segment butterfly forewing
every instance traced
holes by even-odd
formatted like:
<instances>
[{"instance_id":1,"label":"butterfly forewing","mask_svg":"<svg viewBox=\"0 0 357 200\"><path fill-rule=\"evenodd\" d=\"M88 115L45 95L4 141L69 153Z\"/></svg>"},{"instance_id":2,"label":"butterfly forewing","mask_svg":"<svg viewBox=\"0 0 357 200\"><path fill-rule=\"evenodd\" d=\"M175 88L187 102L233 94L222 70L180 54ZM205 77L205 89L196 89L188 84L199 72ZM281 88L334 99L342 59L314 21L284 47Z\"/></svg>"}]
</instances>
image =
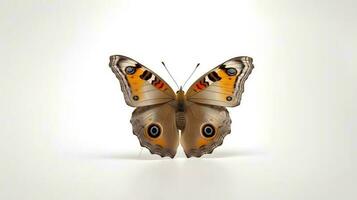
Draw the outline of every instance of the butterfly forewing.
<instances>
[{"instance_id":1,"label":"butterfly forewing","mask_svg":"<svg viewBox=\"0 0 357 200\"><path fill-rule=\"evenodd\" d=\"M121 88L125 98L126 103L130 106L136 107L152 105L168 102L174 100L176 96L174 92L170 86L161 78L150 70L138 62L128 57L119 55L114 55L110 57L110 61L109 65L112 70L120 82Z\"/></svg>"},{"instance_id":2,"label":"butterfly forewing","mask_svg":"<svg viewBox=\"0 0 357 200\"><path fill-rule=\"evenodd\" d=\"M241 97L244 90L244 84L251 72L254 67L253 64L253 59L249 57L244 56L242 57L236 57L229 60L216 67L198 79L188 90L186 96L187 100L193 102L211 105L216 105L220 106L231 107L236 106L240 104Z\"/></svg>"}]
</instances>

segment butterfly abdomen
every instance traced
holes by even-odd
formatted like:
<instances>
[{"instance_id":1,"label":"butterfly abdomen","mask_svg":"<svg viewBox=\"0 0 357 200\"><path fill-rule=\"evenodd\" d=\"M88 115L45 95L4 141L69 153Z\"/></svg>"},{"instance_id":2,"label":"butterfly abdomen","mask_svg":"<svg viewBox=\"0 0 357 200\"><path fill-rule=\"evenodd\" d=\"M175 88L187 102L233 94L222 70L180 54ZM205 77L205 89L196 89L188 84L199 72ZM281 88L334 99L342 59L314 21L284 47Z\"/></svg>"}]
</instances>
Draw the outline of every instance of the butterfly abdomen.
<instances>
[{"instance_id":1,"label":"butterfly abdomen","mask_svg":"<svg viewBox=\"0 0 357 200\"><path fill-rule=\"evenodd\" d=\"M176 125L177 129L182 130L184 129L186 121L185 118L184 112L176 112Z\"/></svg>"}]
</instances>

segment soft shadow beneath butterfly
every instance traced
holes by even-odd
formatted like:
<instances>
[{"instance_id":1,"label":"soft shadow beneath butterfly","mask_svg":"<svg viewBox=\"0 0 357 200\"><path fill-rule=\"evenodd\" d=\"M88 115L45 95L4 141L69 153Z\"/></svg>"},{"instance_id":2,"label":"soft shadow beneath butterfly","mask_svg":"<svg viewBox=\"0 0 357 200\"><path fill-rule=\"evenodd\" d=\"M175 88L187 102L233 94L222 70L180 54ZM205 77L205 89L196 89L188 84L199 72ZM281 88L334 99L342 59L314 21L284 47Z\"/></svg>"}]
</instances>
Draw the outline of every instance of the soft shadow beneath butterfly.
<instances>
[{"instance_id":1,"label":"soft shadow beneath butterfly","mask_svg":"<svg viewBox=\"0 0 357 200\"><path fill-rule=\"evenodd\" d=\"M228 112L225 107L234 107L240 104L241 96L244 90L244 84L253 68L253 59L245 56L232 58L211 70L198 79L188 90L186 94L181 88L175 93L173 90L165 81L152 71L136 61L128 57L120 55L110 56L109 66L119 80L127 105L137 107L132 114L131 123L133 127L133 133L138 137L141 146L148 148L151 153L174 158L177 148L180 142L188 158L192 156L199 157L205 154L212 153L215 148L223 143L224 137L231 132L231 120Z\"/></svg>"}]
</instances>

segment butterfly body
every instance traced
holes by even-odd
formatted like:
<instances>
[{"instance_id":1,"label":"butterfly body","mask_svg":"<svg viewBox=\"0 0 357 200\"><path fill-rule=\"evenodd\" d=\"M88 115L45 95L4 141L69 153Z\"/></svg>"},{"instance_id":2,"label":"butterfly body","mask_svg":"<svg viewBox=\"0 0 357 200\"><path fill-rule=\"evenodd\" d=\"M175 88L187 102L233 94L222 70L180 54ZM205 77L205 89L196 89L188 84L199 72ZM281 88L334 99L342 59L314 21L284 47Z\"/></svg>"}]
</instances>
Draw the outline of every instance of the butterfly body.
<instances>
[{"instance_id":1,"label":"butterfly body","mask_svg":"<svg viewBox=\"0 0 357 200\"><path fill-rule=\"evenodd\" d=\"M177 129L182 130L183 130L186 122L184 113L185 109L185 96L184 92L181 87L180 90L176 92L176 106L177 104L176 113L176 123Z\"/></svg>"},{"instance_id":2,"label":"butterfly body","mask_svg":"<svg viewBox=\"0 0 357 200\"><path fill-rule=\"evenodd\" d=\"M230 126L231 122L228 111L225 107L233 107L239 105L242 94L244 90L244 83L253 68L252 59L249 57L239 57L233 58L216 67L201 77L188 89L186 94L181 87L175 94L167 83L152 71L130 58L119 55L110 56L110 67L120 82L121 88L124 94L126 103L130 106L136 107L132 115L131 121L133 128L133 132L138 138L141 145L149 149L151 153L157 154L163 157L168 156L172 158L175 156L178 145L181 144L187 157L193 156L198 157L211 152L218 146L222 144L224 137L231 132Z\"/></svg>"}]
</instances>

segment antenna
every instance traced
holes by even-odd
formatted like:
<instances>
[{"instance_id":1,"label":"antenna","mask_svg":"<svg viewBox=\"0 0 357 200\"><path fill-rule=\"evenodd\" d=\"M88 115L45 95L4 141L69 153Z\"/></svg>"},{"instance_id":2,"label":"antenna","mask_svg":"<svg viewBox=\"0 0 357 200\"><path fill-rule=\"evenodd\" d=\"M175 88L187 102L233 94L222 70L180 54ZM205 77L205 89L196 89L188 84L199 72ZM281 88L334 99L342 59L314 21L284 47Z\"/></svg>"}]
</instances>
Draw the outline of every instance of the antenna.
<instances>
[{"instance_id":1,"label":"antenna","mask_svg":"<svg viewBox=\"0 0 357 200\"><path fill-rule=\"evenodd\" d=\"M168 73L172 79L175 83L178 89L179 87L177 83L171 74L163 61L161 62Z\"/></svg>"},{"instance_id":2,"label":"antenna","mask_svg":"<svg viewBox=\"0 0 357 200\"><path fill-rule=\"evenodd\" d=\"M200 64L201 63L198 63L193 71L184 83L182 87L184 87L187 82L192 76L197 69Z\"/></svg>"}]
</instances>

